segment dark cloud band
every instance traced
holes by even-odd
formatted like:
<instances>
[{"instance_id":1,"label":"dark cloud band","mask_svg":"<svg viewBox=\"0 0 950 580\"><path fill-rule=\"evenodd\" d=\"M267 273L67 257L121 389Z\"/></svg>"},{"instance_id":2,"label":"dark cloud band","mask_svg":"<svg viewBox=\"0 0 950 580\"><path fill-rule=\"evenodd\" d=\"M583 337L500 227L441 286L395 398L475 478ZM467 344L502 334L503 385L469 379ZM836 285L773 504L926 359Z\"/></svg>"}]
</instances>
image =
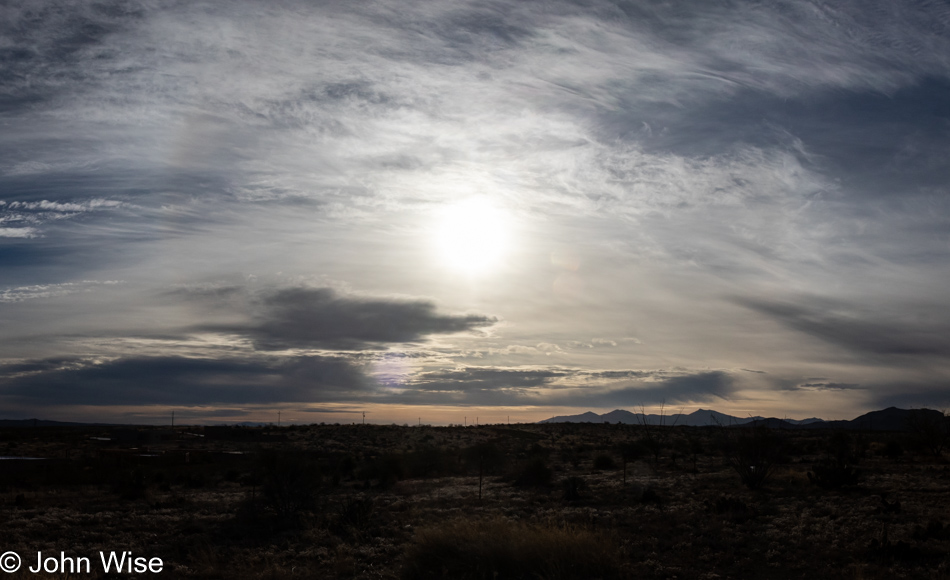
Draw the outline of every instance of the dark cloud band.
<instances>
[{"instance_id":1,"label":"dark cloud band","mask_svg":"<svg viewBox=\"0 0 950 580\"><path fill-rule=\"evenodd\" d=\"M277 350L290 348L358 349L387 344L417 342L432 334L446 334L470 331L489 326L496 322L495 318L482 315L451 315L438 313L434 304L427 301L367 299L342 296L330 288L292 288L276 291L264 297L255 316L246 325L210 325L201 329L244 335L252 339L257 348L263 350Z\"/></svg>"},{"instance_id":2,"label":"dark cloud band","mask_svg":"<svg viewBox=\"0 0 950 580\"><path fill-rule=\"evenodd\" d=\"M297 402L315 402L357 398L373 384L357 368L342 360L320 357L303 357L288 359L200 359L169 356L163 357L127 358L107 362L64 365L58 360L38 361L0 367L0 397L23 404L111 406L124 405L238 405Z\"/></svg>"}]
</instances>

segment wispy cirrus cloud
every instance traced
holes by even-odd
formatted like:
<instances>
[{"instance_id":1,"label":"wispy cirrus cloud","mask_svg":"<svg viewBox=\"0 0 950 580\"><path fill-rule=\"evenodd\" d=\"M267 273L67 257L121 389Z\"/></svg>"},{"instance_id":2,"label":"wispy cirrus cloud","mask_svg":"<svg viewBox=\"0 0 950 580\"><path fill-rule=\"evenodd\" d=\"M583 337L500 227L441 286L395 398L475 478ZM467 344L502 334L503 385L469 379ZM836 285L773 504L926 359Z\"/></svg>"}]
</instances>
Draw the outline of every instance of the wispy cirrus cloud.
<instances>
[{"instance_id":1,"label":"wispy cirrus cloud","mask_svg":"<svg viewBox=\"0 0 950 580\"><path fill-rule=\"evenodd\" d=\"M745 299L740 301L742 305L773 318L782 324L848 351L865 356L906 356L945 359L950 355L950 341L946 338L947 330L944 322L939 320L911 321L894 316L889 321L886 315L856 311L845 304L805 298L792 303Z\"/></svg>"},{"instance_id":2,"label":"wispy cirrus cloud","mask_svg":"<svg viewBox=\"0 0 950 580\"><path fill-rule=\"evenodd\" d=\"M0 290L0 302L18 302L27 300L65 296L77 292L90 292L101 286L112 286L123 283L120 281L113 280L99 281L83 280L83 281L54 284L38 285L17 287Z\"/></svg>"},{"instance_id":3,"label":"wispy cirrus cloud","mask_svg":"<svg viewBox=\"0 0 950 580\"><path fill-rule=\"evenodd\" d=\"M950 138L950 9L923 1L678 3L624 2L525 2L205 3L28 0L0 7L0 296L3 345L34 361L104 352L114 360L145 360L140 341L160 333L176 338L148 343L150 360L214 359L205 339L256 357L246 376L293 375L285 350L349 350L350 361L437 351L381 370L389 386L417 376L419 402L436 391L500 402L573 381L612 405L623 389L648 400L750 396L752 386L792 397L782 385L802 385L817 398L888 391L874 373L932 372L913 378L923 391L946 380L944 318L950 227L945 156ZM515 224L504 264L484 280L462 280L434 264L431 231L445 206L477 195L490 198ZM738 378L724 371L684 371L684 379L632 367L755 370ZM445 371L468 355L491 370ZM124 280L121 288L98 285L91 280ZM585 398L563 396L558 404L584 404ZM328 279L355 291L327 290ZM836 378L802 382L802 373ZM551 255L567 247L570 260Z\"/></svg>"},{"instance_id":4,"label":"wispy cirrus cloud","mask_svg":"<svg viewBox=\"0 0 950 580\"><path fill-rule=\"evenodd\" d=\"M826 382L822 383L803 383L797 386L799 389L812 390L850 390L861 389L862 385L847 383L841 383Z\"/></svg>"}]
</instances>

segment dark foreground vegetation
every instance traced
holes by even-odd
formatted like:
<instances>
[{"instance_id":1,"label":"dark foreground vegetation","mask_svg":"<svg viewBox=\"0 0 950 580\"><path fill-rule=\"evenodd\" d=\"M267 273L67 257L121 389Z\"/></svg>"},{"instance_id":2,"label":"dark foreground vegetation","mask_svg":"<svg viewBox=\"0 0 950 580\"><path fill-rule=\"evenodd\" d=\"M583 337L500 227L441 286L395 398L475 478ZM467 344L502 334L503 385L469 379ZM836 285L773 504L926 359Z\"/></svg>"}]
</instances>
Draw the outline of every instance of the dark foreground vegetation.
<instances>
[{"instance_id":1,"label":"dark foreground vegetation","mask_svg":"<svg viewBox=\"0 0 950 580\"><path fill-rule=\"evenodd\" d=\"M106 427L39 427L0 430L0 456L43 457L38 460L0 460L0 547L35 563L36 553L85 557L116 549L165 560L163 578L619 579L624 578L950 578L950 469L946 420L897 432L625 425L573 424L461 427L334 425L246 428L113 429ZM64 577L60 574L30 574L24 567L10 579ZM96 566L88 577L106 577Z\"/></svg>"}]
</instances>

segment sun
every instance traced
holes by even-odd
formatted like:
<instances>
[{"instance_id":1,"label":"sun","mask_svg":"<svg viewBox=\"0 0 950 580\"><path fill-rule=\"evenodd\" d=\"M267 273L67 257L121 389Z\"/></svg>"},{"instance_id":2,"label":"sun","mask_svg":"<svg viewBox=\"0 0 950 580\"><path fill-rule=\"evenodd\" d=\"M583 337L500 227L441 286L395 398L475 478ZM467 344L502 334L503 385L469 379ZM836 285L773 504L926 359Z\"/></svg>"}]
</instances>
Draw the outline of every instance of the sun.
<instances>
[{"instance_id":1,"label":"sun","mask_svg":"<svg viewBox=\"0 0 950 580\"><path fill-rule=\"evenodd\" d=\"M504 210L485 198L475 197L450 205L438 212L435 244L443 264L454 271L471 275L485 274L500 266L510 245L511 237L511 216Z\"/></svg>"}]
</instances>

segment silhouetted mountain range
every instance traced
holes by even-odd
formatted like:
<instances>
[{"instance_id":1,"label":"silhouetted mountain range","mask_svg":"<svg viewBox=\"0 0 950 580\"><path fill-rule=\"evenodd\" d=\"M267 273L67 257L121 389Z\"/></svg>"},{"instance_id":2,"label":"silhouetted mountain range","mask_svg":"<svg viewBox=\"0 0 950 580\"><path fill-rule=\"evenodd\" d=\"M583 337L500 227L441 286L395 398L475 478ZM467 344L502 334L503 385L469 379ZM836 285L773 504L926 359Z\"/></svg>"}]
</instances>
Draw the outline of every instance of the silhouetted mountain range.
<instances>
[{"instance_id":1,"label":"silhouetted mountain range","mask_svg":"<svg viewBox=\"0 0 950 580\"><path fill-rule=\"evenodd\" d=\"M168 425L131 424L99 423L63 422L50 420L34 419L0 419L0 428L57 427L130 427L134 428L143 427L164 427ZM209 425L218 425L256 427L273 425L273 423L263 422L256 422L246 421L248 422L229 423L231 422L209 423ZM188 424L186 423L180 423L179 428Z\"/></svg>"},{"instance_id":2,"label":"silhouetted mountain range","mask_svg":"<svg viewBox=\"0 0 950 580\"><path fill-rule=\"evenodd\" d=\"M736 417L713 410L699 409L689 414L678 413L669 415L635 413L619 409L603 414L597 414L589 411L578 415L558 416L543 420L537 423L617 423L641 425L690 426L722 426L726 427L759 426L786 429L828 429L898 431L907 430L912 423L935 423L946 419L940 411L929 409L913 409L909 410L891 407L867 413L851 420L838 420L826 421L819 418L796 419L755 417ZM19 427L123 427L119 424L63 422L35 419L12 420L3 418L0 422L0 428ZM243 422L234 425L241 426L267 426L273 423ZM147 425L135 425L129 427L147 427Z\"/></svg>"},{"instance_id":3,"label":"silhouetted mountain range","mask_svg":"<svg viewBox=\"0 0 950 580\"><path fill-rule=\"evenodd\" d=\"M35 419L22 419L18 420L8 419L0 419L0 427L70 427L93 426L109 426L112 424L96 423L62 422L58 421Z\"/></svg>"},{"instance_id":4,"label":"silhouetted mountain range","mask_svg":"<svg viewBox=\"0 0 950 580\"><path fill-rule=\"evenodd\" d=\"M601 415L592 412L588 412L578 415L560 416L541 421L538 423L585 422L604 422L630 424L703 426L710 425L738 425L762 419L762 417L739 418L712 410L701 409L689 414L678 414L667 415L635 413L625 410L618 409Z\"/></svg>"},{"instance_id":5,"label":"silhouetted mountain range","mask_svg":"<svg viewBox=\"0 0 950 580\"><path fill-rule=\"evenodd\" d=\"M799 420L791 419L765 418L760 416L740 418L712 410L699 409L691 414L674 414L668 415L635 413L619 409L600 415L590 412L577 415L559 416L544 420L538 423L615 423L649 425L726 426L767 426L773 428L802 429L820 429L824 428L854 430L906 430L913 419L942 420L942 412L929 409L916 409L908 410L891 407L886 409L867 413L852 420L841 420L827 421L817 418L811 418Z\"/></svg>"}]
</instances>

